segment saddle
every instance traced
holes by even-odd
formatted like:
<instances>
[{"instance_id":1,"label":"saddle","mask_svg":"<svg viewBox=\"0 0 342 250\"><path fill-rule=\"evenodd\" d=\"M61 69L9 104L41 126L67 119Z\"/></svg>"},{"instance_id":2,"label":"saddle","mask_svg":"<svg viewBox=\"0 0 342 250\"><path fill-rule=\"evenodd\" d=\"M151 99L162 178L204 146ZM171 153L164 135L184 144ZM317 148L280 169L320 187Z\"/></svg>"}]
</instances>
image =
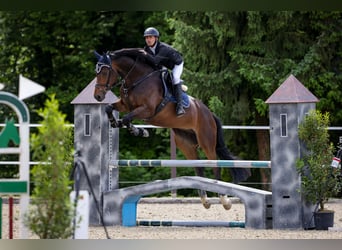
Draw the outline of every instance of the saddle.
<instances>
[{"instance_id":1,"label":"saddle","mask_svg":"<svg viewBox=\"0 0 342 250\"><path fill-rule=\"evenodd\" d=\"M163 89L163 98L164 98L160 104L157 106L155 114L156 114L162 110L166 105L169 102L177 103L175 96L173 88L172 79L172 74L166 69L162 70L160 75L162 83ZM182 103L184 108L189 108L190 104L189 96L184 92L186 91L184 88L185 84L182 87L183 90L182 95Z\"/></svg>"}]
</instances>

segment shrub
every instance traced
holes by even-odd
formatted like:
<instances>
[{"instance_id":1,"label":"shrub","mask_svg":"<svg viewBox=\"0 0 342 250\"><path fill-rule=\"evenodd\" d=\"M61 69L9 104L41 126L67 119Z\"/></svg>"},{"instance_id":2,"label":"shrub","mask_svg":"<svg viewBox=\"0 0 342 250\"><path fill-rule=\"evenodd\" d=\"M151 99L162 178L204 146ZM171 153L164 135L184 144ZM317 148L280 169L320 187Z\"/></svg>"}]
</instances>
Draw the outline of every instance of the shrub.
<instances>
[{"instance_id":1,"label":"shrub","mask_svg":"<svg viewBox=\"0 0 342 250\"><path fill-rule=\"evenodd\" d=\"M311 110L299 126L298 133L299 137L305 145L307 151L303 158L297 160L297 171L301 174L302 188L302 192L306 200L314 204L319 203L319 210L324 210L324 205L328 200L336 191L336 187L337 179L334 170L331 166L331 162L333 157L334 148L329 139L328 127L329 125L329 113L322 114L321 111Z\"/></svg>"},{"instance_id":2,"label":"shrub","mask_svg":"<svg viewBox=\"0 0 342 250\"><path fill-rule=\"evenodd\" d=\"M52 94L49 100L46 101L44 109L38 110L38 114L43 118L37 134L31 134L31 142L33 154L33 159L41 163L34 166L31 172L32 173L33 187L30 208L25 221L29 229L38 236L43 239L56 239L69 238L72 234L72 223L73 208L69 196L71 184L69 176L72 165L72 140L70 127L66 127L65 119L65 115L59 112L59 103Z\"/></svg>"}]
</instances>

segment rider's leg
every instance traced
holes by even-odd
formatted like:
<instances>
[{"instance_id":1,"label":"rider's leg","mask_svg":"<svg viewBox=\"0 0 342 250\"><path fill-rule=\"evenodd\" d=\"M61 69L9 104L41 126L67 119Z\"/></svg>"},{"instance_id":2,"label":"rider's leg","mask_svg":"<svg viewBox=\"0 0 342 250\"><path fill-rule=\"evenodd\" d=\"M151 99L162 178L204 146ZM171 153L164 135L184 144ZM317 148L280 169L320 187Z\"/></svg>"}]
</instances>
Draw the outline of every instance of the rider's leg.
<instances>
[{"instance_id":1,"label":"rider's leg","mask_svg":"<svg viewBox=\"0 0 342 250\"><path fill-rule=\"evenodd\" d=\"M172 79L174 91L175 96L177 104L176 105L176 115L179 116L184 114L185 112L182 102L182 93L183 91L181 85L182 87L182 82L180 78L183 70L183 61L181 64L177 65L175 65L172 71L172 73L173 79Z\"/></svg>"},{"instance_id":2,"label":"rider's leg","mask_svg":"<svg viewBox=\"0 0 342 250\"><path fill-rule=\"evenodd\" d=\"M181 87L181 82L177 84L173 84L175 96L177 104L176 105L176 115L179 116L184 114L185 112L184 107L183 109L182 98L182 93L183 91Z\"/></svg>"}]
</instances>

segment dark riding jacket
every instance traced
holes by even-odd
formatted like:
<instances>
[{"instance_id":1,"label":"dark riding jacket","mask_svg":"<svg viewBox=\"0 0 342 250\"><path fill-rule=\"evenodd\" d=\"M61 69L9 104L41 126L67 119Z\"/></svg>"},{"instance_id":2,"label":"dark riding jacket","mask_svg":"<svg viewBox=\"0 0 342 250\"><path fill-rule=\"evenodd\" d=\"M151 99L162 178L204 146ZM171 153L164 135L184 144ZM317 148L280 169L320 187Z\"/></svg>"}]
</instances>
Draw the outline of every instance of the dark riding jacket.
<instances>
[{"instance_id":1,"label":"dark riding jacket","mask_svg":"<svg viewBox=\"0 0 342 250\"><path fill-rule=\"evenodd\" d=\"M154 58L156 65L160 67L163 66L171 70L173 69L175 65L180 65L183 61L182 55L168 44L158 41L156 42L155 55L152 51L149 46L145 46L144 49L147 53L151 54Z\"/></svg>"}]
</instances>

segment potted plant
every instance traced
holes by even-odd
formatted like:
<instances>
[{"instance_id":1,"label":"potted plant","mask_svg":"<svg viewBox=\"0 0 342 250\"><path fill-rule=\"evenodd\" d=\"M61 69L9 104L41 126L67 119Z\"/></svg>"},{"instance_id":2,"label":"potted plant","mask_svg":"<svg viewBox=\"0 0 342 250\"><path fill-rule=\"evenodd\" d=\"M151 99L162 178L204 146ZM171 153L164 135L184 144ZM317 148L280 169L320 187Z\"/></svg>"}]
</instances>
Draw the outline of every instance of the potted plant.
<instances>
[{"instance_id":1,"label":"potted plant","mask_svg":"<svg viewBox=\"0 0 342 250\"><path fill-rule=\"evenodd\" d=\"M301 177L302 187L301 191L306 201L316 205L313 214L314 218L315 228L318 230L326 230L334 225L334 211L326 209L325 204L338 190L336 169L331 166L331 162L333 158L334 147L329 140L328 125L329 127L329 113L324 114L316 110L311 110L299 126L298 131L299 138L303 143L306 150L302 158L297 160L297 170Z\"/></svg>"}]
</instances>

